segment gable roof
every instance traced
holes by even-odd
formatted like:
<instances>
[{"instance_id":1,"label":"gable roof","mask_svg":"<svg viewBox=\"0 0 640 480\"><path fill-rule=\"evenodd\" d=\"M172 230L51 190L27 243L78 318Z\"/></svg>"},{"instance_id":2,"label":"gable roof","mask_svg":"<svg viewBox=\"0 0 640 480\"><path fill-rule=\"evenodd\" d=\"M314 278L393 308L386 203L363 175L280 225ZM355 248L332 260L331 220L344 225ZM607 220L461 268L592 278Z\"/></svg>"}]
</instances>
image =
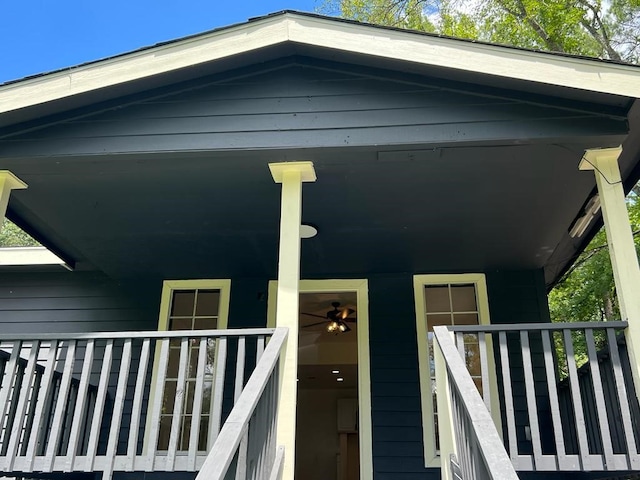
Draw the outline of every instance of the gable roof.
<instances>
[{"instance_id":1,"label":"gable roof","mask_svg":"<svg viewBox=\"0 0 640 480\"><path fill-rule=\"evenodd\" d=\"M425 67L438 70L446 77L446 72L460 72L506 80L525 82L535 90L534 84L549 88L558 87L629 98L640 98L640 69L636 66L581 57L560 55L456 39L418 32L371 25L312 14L284 11L234 25L137 50L132 52L0 85L0 113L8 119L7 113L28 110L38 106L102 91L101 100L109 98L109 90L119 95L136 91L136 84L145 79L147 89L151 80L158 87L173 82L179 73L184 80L214 63L237 62L240 56L254 54L286 45L330 54L331 59L342 56L357 55L361 62L378 65L382 62L404 63L403 69L412 72ZM36 115L20 115L15 120L22 121Z\"/></svg>"}]
</instances>

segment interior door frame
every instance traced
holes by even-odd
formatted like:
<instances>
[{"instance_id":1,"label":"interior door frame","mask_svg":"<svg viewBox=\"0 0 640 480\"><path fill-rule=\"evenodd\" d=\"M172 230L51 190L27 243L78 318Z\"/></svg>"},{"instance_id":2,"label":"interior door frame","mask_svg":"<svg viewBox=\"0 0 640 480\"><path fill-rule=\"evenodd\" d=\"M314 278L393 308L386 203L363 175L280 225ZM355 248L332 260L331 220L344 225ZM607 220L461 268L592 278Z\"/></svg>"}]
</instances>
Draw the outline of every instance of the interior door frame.
<instances>
[{"instance_id":1,"label":"interior door frame","mask_svg":"<svg viewBox=\"0 0 640 480\"><path fill-rule=\"evenodd\" d=\"M300 280L299 287L299 294L308 293L356 292L356 306L358 322L357 335L358 361L358 403L360 475L360 480L373 480L373 472L371 397L370 359L369 338L369 316L368 279L326 279L322 280ZM271 328L276 327L276 313L277 281L273 280L269 282L267 316L267 326Z\"/></svg>"}]
</instances>

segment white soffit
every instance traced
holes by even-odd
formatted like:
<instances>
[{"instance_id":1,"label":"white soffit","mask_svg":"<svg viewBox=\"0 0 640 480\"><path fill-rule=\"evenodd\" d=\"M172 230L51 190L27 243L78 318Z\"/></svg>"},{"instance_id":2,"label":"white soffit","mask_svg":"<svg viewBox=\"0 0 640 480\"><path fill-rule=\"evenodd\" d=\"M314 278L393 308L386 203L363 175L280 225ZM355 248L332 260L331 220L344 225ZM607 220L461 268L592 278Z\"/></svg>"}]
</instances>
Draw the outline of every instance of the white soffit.
<instances>
[{"instance_id":1,"label":"white soffit","mask_svg":"<svg viewBox=\"0 0 640 480\"><path fill-rule=\"evenodd\" d=\"M64 265L64 261L44 247L4 247L0 249L0 266L45 265Z\"/></svg>"},{"instance_id":2,"label":"white soffit","mask_svg":"<svg viewBox=\"0 0 640 480\"><path fill-rule=\"evenodd\" d=\"M386 29L325 18L291 13L284 13L128 54L0 86L0 113L7 112L79 94L189 67L289 41L302 44L377 57L400 60L430 66L441 67L617 95L640 98L640 68L637 67L535 52L419 34L414 32Z\"/></svg>"}]
</instances>

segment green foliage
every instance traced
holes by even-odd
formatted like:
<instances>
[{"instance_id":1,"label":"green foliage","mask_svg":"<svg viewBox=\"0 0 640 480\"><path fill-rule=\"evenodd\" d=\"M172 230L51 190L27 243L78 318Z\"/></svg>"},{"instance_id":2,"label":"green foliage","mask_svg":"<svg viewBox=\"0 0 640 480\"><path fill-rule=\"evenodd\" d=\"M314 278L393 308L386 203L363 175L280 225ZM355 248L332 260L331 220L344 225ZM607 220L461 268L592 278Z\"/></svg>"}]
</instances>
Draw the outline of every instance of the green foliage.
<instances>
[{"instance_id":1,"label":"green foliage","mask_svg":"<svg viewBox=\"0 0 640 480\"><path fill-rule=\"evenodd\" d=\"M560 280L556 286L549 294L549 305L553 321L587 321L620 320L620 314L616 296L611 265L605 232L601 230L593 239L568 272ZM640 199L638 195L639 185L627 197L627 204L631 226L635 236L636 250L640 257Z\"/></svg>"},{"instance_id":2,"label":"green foliage","mask_svg":"<svg viewBox=\"0 0 640 480\"><path fill-rule=\"evenodd\" d=\"M364 22L425 31L462 38L474 39L533 49L545 50L619 60L635 63L640 59L640 0L415 0L326 0L321 11Z\"/></svg>"},{"instance_id":3,"label":"green foliage","mask_svg":"<svg viewBox=\"0 0 640 480\"><path fill-rule=\"evenodd\" d=\"M8 220L5 220L2 230L0 232L0 247L36 246L40 246L40 244L13 223Z\"/></svg>"}]
</instances>

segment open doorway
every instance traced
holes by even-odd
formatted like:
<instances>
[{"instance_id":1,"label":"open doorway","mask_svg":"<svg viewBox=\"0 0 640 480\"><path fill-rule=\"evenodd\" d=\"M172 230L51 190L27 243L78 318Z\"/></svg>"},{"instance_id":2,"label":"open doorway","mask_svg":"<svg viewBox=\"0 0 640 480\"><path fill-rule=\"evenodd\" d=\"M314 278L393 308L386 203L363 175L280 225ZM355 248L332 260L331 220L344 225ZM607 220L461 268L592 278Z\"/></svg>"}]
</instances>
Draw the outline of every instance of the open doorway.
<instances>
[{"instance_id":1,"label":"open doorway","mask_svg":"<svg viewBox=\"0 0 640 480\"><path fill-rule=\"evenodd\" d=\"M358 406L358 308L356 291L300 293L298 368L298 388L296 434L296 477L308 480L358 480L360 476L360 460Z\"/></svg>"}]
</instances>

